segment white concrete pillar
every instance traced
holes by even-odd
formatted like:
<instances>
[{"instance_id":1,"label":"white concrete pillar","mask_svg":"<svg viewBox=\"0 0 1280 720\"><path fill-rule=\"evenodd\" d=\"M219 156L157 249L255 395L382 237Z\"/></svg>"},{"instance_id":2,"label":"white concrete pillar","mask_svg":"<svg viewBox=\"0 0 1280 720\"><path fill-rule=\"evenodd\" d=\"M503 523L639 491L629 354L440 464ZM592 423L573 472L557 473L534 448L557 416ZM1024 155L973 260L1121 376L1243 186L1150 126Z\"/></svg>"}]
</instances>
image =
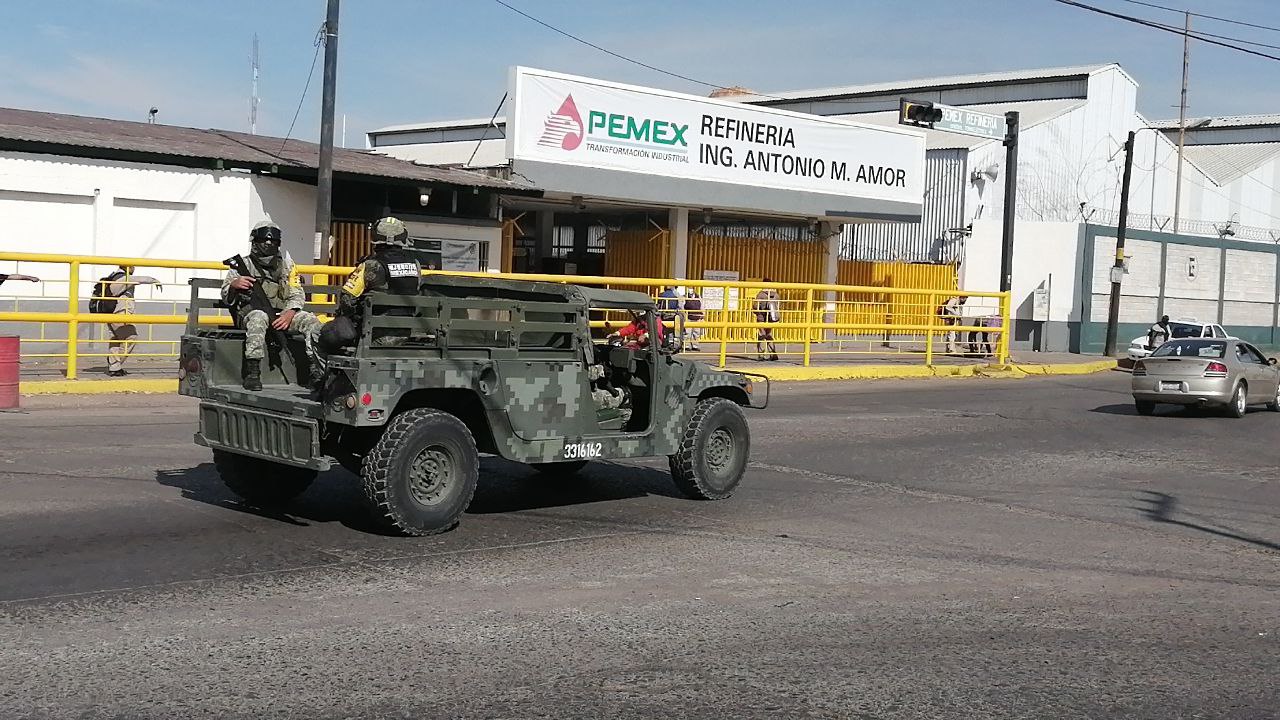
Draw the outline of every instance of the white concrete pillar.
<instances>
[{"instance_id":1,"label":"white concrete pillar","mask_svg":"<svg viewBox=\"0 0 1280 720\"><path fill-rule=\"evenodd\" d=\"M688 231L689 211L685 208L671 208L669 212L668 228L669 232L669 258L668 265L673 278L687 278L688 266Z\"/></svg>"},{"instance_id":2,"label":"white concrete pillar","mask_svg":"<svg viewBox=\"0 0 1280 720\"><path fill-rule=\"evenodd\" d=\"M823 281L827 284L837 284L843 224L827 222L822 222L819 226L820 237L825 237L827 241L825 276ZM823 323L834 323L836 315L835 310L836 292L828 291L823 294L825 305L823 316ZM823 334L829 340L833 337L830 331Z\"/></svg>"}]
</instances>

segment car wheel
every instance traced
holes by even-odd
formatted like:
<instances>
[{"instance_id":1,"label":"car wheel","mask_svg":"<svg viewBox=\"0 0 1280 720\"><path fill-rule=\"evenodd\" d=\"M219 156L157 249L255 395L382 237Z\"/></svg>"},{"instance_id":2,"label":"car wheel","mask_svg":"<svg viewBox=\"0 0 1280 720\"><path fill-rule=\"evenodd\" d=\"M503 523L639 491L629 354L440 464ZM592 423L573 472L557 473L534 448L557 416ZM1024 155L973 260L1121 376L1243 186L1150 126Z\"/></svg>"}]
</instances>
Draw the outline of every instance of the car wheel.
<instances>
[{"instance_id":1,"label":"car wheel","mask_svg":"<svg viewBox=\"0 0 1280 720\"><path fill-rule=\"evenodd\" d=\"M1280 412L1280 384L1278 384L1273 401L1267 404L1267 409L1274 412Z\"/></svg>"},{"instance_id":2,"label":"car wheel","mask_svg":"<svg viewBox=\"0 0 1280 720\"><path fill-rule=\"evenodd\" d=\"M1247 411L1247 386L1244 382L1240 382L1236 387L1230 402L1226 410L1229 417L1240 418L1244 417Z\"/></svg>"},{"instance_id":3,"label":"car wheel","mask_svg":"<svg viewBox=\"0 0 1280 720\"><path fill-rule=\"evenodd\" d=\"M742 478L749 458L750 436L746 419L738 405L728 399L712 398L697 403L675 454L668 457L673 479L678 488L689 498L702 500L721 500L731 496Z\"/></svg>"},{"instance_id":4,"label":"car wheel","mask_svg":"<svg viewBox=\"0 0 1280 720\"><path fill-rule=\"evenodd\" d=\"M1135 408L1139 415L1146 416L1150 416L1154 413L1156 404L1154 402L1135 400Z\"/></svg>"},{"instance_id":5,"label":"car wheel","mask_svg":"<svg viewBox=\"0 0 1280 720\"><path fill-rule=\"evenodd\" d=\"M434 409L412 409L393 417L372 450L365 456L362 475L365 493L379 523L388 529L408 535L430 535L453 528L472 500L478 482L479 458L473 437L464 423L452 415Z\"/></svg>"}]
</instances>

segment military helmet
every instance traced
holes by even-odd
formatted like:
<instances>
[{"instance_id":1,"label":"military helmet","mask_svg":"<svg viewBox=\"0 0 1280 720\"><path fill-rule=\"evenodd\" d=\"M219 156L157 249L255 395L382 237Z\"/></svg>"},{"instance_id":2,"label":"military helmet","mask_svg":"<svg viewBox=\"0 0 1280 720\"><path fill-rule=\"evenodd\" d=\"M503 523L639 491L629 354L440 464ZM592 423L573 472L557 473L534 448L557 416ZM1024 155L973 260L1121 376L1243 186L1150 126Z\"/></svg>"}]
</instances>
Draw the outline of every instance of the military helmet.
<instances>
[{"instance_id":1,"label":"military helmet","mask_svg":"<svg viewBox=\"0 0 1280 720\"><path fill-rule=\"evenodd\" d=\"M408 230L402 221L393 217L385 217L378 221L375 227L372 243L405 248L409 247Z\"/></svg>"},{"instance_id":2,"label":"military helmet","mask_svg":"<svg viewBox=\"0 0 1280 720\"><path fill-rule=\"evenodd\" d=\"M277 243L281 242L282 233L280 227L270 220L264 220L255 224L252 229L250 235L252 241L273 241Z\"/></svg>"}]
</instances>

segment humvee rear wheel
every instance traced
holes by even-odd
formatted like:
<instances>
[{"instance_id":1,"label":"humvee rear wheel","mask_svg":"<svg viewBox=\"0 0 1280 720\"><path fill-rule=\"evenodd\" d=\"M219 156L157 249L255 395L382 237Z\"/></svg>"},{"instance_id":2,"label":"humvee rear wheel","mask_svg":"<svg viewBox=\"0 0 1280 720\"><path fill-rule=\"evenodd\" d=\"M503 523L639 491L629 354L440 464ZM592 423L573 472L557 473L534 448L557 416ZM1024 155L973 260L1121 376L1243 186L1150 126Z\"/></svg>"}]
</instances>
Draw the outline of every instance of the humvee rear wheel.
<instances>
[{"instance_id":1,"label":"humvee rear wheel","mask_svg":"<svg viewBox=\"0 0 1280 720\"><path fill-rule=\"evenodd\" d=\"M317 476L317 471L214 449L213 456L216 470L226 486L249 505L265 509L279 509L307 489Z\"/></svg>"},{"instance_id":2,"label":"humvee rear wheel","mask_svg":"<svg viewBox=\"0 0 1280 720\"><path fill-rule=\"evenodd\" d=\"M387 425L380 439L365 457L362 473L364 491L377 519L386 527L410 535L431 535L451 529L471 502L478 482L479 460L475 440L464 423L448 413L429 409L413 409L395 416Z\"/></svg>"},{"instance_id":3,"label":"humvee rear wheel","mask_svg":"<svg viewBox=\"0 0 1280 720\"><path fill-rule=\"evenodd\" d=\"M696 405L677 452L669 458L672 477L679 490L693 499L713 500L723 499L732 495L744 474L749 455L750 437L746 420L740 408L729 399L711 398L700 402Z\"/></svg>"},{"instance_id":4,"label":"humvee rear wheel","mask_svg":"<svg viewBox=\"0 0 1280 720\"><path fill-rule=\"evenodd\" d=\"M530 463L531 467L541 474L550 477L569 477L575 475L583 469L589 462L585 460L578 460L574 461L569 461L538 463Z\"/></svg>"}]
</instances>

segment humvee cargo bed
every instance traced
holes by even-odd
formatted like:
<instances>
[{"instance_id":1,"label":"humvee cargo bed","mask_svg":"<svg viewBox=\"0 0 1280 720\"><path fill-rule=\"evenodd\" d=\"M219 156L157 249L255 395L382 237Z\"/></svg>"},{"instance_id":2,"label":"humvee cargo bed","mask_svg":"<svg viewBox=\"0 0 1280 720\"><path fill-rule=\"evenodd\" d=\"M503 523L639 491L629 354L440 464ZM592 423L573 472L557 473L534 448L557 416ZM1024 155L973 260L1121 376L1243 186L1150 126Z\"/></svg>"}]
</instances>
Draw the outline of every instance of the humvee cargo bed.
<instances>
[{"instance_id":1,"label":"humvee cargo bed","mask_svg":"<svg viewBox=\"0 0 1280 720\"><path fill-rule=\"evenodd\" d=\"M652 299L640 293L501 279L432 275L424 279L417 296L374 295L365 299L359 344L328 359L323 389L315 394L298 382L310 374L299 337L264 361L263 390L251 391L241 387L242 330L200 325L200 313L219 304L202 296L211 281L193 280L192 302L180 360L180 393L200 398L200 428L195 441L211 448L224 482L250 504L280 506L305 489L317 473L338 463L362 478L366 497L380 522L406 534L428 534L452 528L470 501L477 483L479 453L492 454L552 473L573 473L592 460L668 456L675 483L690 497L719 500L732 494L746 468L750 438L742 407L765 407L769 383L761 377L713 369L679 356L680 329L667 330L664 343L632 348L592 338L592 320L621 324L640 316L653 328L660 322Z\"/></svg>"}]
</instances>

